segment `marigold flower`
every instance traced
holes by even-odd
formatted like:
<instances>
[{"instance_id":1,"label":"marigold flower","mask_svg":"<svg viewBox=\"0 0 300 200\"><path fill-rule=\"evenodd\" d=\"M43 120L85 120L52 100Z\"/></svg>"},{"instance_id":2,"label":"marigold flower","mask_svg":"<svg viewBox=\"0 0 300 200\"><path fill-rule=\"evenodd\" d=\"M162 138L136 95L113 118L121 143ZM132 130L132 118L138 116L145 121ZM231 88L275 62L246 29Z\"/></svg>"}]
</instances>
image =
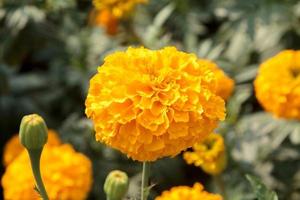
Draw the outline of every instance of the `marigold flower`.
<instances>
[{"instance_id":1,"label":"marigold flower","mask_svg":"<svg viewBox=\"0 0 300 200\"><path fill-rule=\"evenodd\" d=\"M224 140L222 136L218 134L214 133L211 133L203 142L197 143L192 147L193 151L191 152L185 152L183 156L187 163L189 164L193 164L198 167L200 167L207 173L213 175L217 175L221 173L225 168L227 163L227 159L226 154Z\"/></svg>"},{"instance_id":2,"label":"marigold flower","mask_svg":"<svg viewBox=\"0 0 300 200\"><path fill-rule=\"evenodd\" d=\"M143 48L130 48L125 52L117 52L107 57L103 65L98 68L98 73L90 80L90 86L86 101L86 115L94 121L97 140L119 150L135 160L144 161L153 161L164 156L174 156L207 136L216 127L219 120L223 120L225 116L224 100L216 94L216 79L214 74L206 65L198 62L195 55L181 52L173 47L167 47L161 50L154 51Z\"/></svg>"},{"instance_id":3,"label":"marigold flower","mask_svg":"<svg viewBox=\"0 0 300 200\"><path fill-rule=\"evenodd\" d=\"M3 162L4 166L8 166L18 155L22 153L22 152L25 148L21 145L18 135L15 135L5 144L3 154ZM54 130L48 130L48 140L46 144L46 145L53 146L57 146L61 144L61 142L57 134Z\"/></svg>"},{"instance_id":4,"label":"marigold flower","mask_svg":"<svg viewBox=\"0 0 300 200\"><path fill-rule=\"evenodd\" d=\"M128 14L137 4L146 3L149 1L147 0L93 0L93 4L97 10L108 10L111 14L117 18L121 18Z\"/></svg>"},{"instance_id":5,"label":"marigold flower","mask_svg":"<svg viewBox=\"0 0 300 200\"><path fill-rule=\"evenodd\" d=\"M296 51L292 50L285 50L261 64L259 68L258 74L254 82L256 96L258 100L265 110L272 113L277 117L289 118L294 119L300 119L300 54L300 50Z\"/></svg>"},{"instance_id":6,"label":"marigold flower","mask_svg":"<svg viewBox=\"0 0 300 200\"><path fill-rule=\"evenodd\" d=\"M97 11L99 10L94 10L91 12L90 19L90 23L93 25L101 26L106 30L107 34L111 35L115 35L117 33L118 25L118 20L109 10L105 10Z\"/></svg>"},{"instance_id":7,"label":"marigold flower","mask_svg":"<svg viewBox=\"0 0 300 200\"><path fill-rule=\"evenodd\" d=\"M199 59L199 63L200 62L207 65L215 74L217 81L217 95L221 96L224 100L227 100L229 98L233 91L234 87L234 80L227 76L222 69L218 67L215 63L209 60L201 59Z\"/></svg>"},{"instance_id":8,"label":"marigold flower","mask_svg":"<svg viewBox=\"0 0 300 200\"><path fill-rule=\"evenodd\" d=\"M170 191L164 191L161 196L155 198L155 200L221 200L223 199L221 195L215 194L210 193L204 190L203 186L199 183L195 183L193 187L183 186L172 187Z\"/></svg>"},{"instance_id":9,"label":"marigold flower","mask_svg":"<svg viewBox=\"0 0 300 200\"><path fill-rule=\"evenodd\" d=\"M87 157L80 153L75 152L71 145L65 144L58 146L53 146L45 145L41 159L41 170L44 183L50 199L84 199L86 198L91 187L92 179L92 173L91 162ZM5 173L2 178L2 184L4 192L4 198L10 200L29 199L33 200L40 199L39 195L34 189L35 184L30 164L29 156L25 150L6 168Z\"/></svg>"}]
</instances>

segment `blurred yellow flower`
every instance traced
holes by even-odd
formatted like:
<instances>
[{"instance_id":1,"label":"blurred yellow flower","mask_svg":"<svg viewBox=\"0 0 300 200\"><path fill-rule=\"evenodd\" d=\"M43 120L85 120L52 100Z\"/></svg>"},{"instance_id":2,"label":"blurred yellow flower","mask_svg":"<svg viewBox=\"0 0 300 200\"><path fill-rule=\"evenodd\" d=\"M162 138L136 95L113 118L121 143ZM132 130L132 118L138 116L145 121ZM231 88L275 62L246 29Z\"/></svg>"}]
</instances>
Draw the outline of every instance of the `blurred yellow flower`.
<instances>
[{"instance_id":1,"label":"blurred yellow flower","mask_svg":"<svg viewBox=\"0 0 300 200\"><path fill-rule=\"evenodd\" d=\"M196 144L192 147L193 151L191 152L185 152L183 156L187 163L189 164L193 164L198 167L200 167L207 173L213 175L217 175L221 173L226 167L227 163L227 160L225 146L223 137L221 135L214 133L212 133L202 142Z\"/></svg>"},{"instance_id":2,"label":"blurred yellow flower","mask_svg":"<svg viewBox=\"0 0 300 200\"><path fill-rule=\"evenodd\" d=\"M53 200L59 199L64 200L79 200L86 198L91 187L92 181L92 167L91 162L87 157L80 153L75 152L71 145L65 144L58 146L52 146L46 145L43 151L41 161L41 171L44 183L50 199ZM31 200L40 199L37 193L34 189L35 184L30 164L29 156L24 149L21 154L7 167L2 179L2 183L4 194L4 199L11 200L29 199Z\"/></svg>"},{"instance_id":3,"label":"blurred yellow flower","mask_svg":"<svg viewBox=\"0 0 300 200\"><path fill-rule=\"evenodd\" d=\"M3 163L5 167L9 165L25 148L21 145L18 135L15 135L5 144L3 154ZM57 146L61 144L61 142L57 134L54 130L48 130L48 140L46 144L46 145L53 146Z\"/></svg>"},{"instance_id":4,"label":"blurred yellow flower","mask_svg":"<svg viewBox=\"0 0 300 200\"><path fill-rule=\"evenodd\" d=\"M112 15L110 11L106 10L99 11L97 10L93 10L90 15L90 23L93 25L101 26L106 30L107 34L111 35L115 35L117 33L118 25L118 19L114 16Z\"/></svg>"},{"instance_id":5,"label":"blurred yellow flower","mask_svg":"<svg viewBox=\"0 0 300 200\"><path fill-rule=\"evenodd\" d=\"M199 59L199 63L200 62L207 65L215 74L217 81L217 95L221 96L224 100L227 100L229 98L233 91L234 87L234 80L227 76L222 69L218 67L215 63L209 60L201 59Z\"/></svg>"},{"instance_id":6,"label":"blurred yellow flower","mask_svg":"<svg viewBox=\"0 0 300 200\"><path fill-rule=\"evenodd\" d=\"M96 9L101 11L102 10L106 10L110 12L113 16L117 18L121 18L128 14L131 10L132 11L137 4L146 3L149 1L147 0L93 0L93 4Z\"/></svg>"},{"instance_id":7,"label":"blurred yellow flower","mask_svg":"<svg viewBox=\"0 0 300 200\"><path fill-rule=\"evenodd\" d=\"M90 81L90 86L86 101L86 115L93 120L96 132L96 139L126 154L134 160L145 161L153 161L164 156L175 156L183 150L192 146L195 142L200 141L213 131L219 121L224 119L225 115L224 99L216 95L216 79L214 73L204 64L198 62L195 55L182 52L173 47L167 47L161 50L154 51L143 48L130 48L125 52L117 52L106 57L104 64L98 68L98 72Z\"/></svg>"},{"instance_id":8,"label":"blurred yellow flower","mask_svg":"<svg viewBox=\"0 0 300 200\"><path fill-rule=\"evenodd\" d=\"M295 119L300 119L300 50L296 51L292 50L285 50L261 64L259 68L258 74L254 82L256 96L258 100L265 110L272 113L276 116L279 117Z\"/></svg>"},{"instance_id":9,"label":"blurred yellow flower","mask_svg":"<svg viewBox=\"0 0 300 200\"><path fill-rule=\"evenodd\" d=\"M199 183L195 183L193 187L183 186L179 186L171 188L172 189L168 191L164 191L161 196L156 197L155 200L221 200L223 199L221 195L215 194L210 193L204 190L203 186Z\"/></svg>"}]
</instances>

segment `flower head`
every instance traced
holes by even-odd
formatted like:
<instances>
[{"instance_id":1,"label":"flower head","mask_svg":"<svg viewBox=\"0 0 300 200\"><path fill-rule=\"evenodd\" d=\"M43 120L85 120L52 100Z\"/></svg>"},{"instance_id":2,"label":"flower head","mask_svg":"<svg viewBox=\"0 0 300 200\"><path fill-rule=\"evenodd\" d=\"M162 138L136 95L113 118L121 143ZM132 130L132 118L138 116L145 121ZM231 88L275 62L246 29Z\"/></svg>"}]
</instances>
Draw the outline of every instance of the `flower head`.
<instances>
[{"instance_id":1,"label":"flower head","mask_svg":"<svg viewBox=\"0 0 300 200\"><path fill-rule=\"evenodd\" d=\"M86 102L86 115L93 120L96 133L96 139L123 152L135 160L144 161L153 161L164 156L174 156L207 136L225 116L224 100L216 94L216 79L213 72L205 65L198 61L195 55L181 52L172 47L167 47L161 50L154 51L143 48L130 48L125 52L118 52L106 57L104 64L98 68L98 73L90 80L90 86Z\"/></svg>"},{"instance_id":2,"label":"flower head","mask_svg":"<svg viewBox=\"0 0 300 200\"><path fill-rule=\"evenodd\" d=\"M222 69L218 67L215 63L209 60L201 59L199 59L198 62L205 64L214 72L217 80L217 95L221 96L224 100L227 100L229 98L233 91L234 87L234 80L227 76Z\"/></svg>"},{"instance_id":3,"label":"flower head","mask_svg":"<svg viewBox=\"0 0 300 200\"><path fill-rule=\"evenodd\" d=\"M220 173L225 169L227 161L226 155L225 148L224 140L222 136L218 134L212 133L206 138L203 142L197 143L192 147L193 151L189 153L189 151L184 153L184 158L188 164L193 164L198 167L200 167L207 173L212 175L216 175Z\"/></svg>"},{"instance_id":4,"label":"flower head","mask_svg":"<svg viewBox=\"0 0 300 200\"><path fill-rule=\"evenodd\" d=\"M82 154L75 152L71 145L66 144L52 147L45 145L41 159L41 169L44 182L50 199L85 199L91 187L92 179L91 161L87 157ZM40 198L34 188L35 183L30 165L30 161L27 152L24 150L6 169L5 173L2 178L2 183L5 199L15 200L24 199L38 200Z\"/></svg>"},{"instance_id":5,"label":"flower head","mask_svg":"<svg viewBox=\"0 0 300 200\"><path fill-rule=\"evenodd\" d=\"M24 149L20 142L19 137L18 135L14 135L5 145L3 153L3 162L4 166L8 166L19 154L21 154ZM48 130L48 139L46 145L53 146L57 146L61 144L61 142L56 132L52 130Z\"/></svg>"},{"instance_id":6,"label":"flower head","mask_svg":"<svg viewBox=\"0 0 300 200\"><path fill-rule=\"evenodd\" d=\"M220 200L224 199L219 195L218 194L214 194L204 191L204 190L203 186L199 183L195 183L193 187L183 186L172 187L170 191L164 191L161 196L155 198L155 200Z\"/></svg>"},{"instance_id":7,"label":"flower head","mask_svg":"<svg viewBox=\"0 0 300 200\"><path fill-rule=\"evenodd\" d=\"M289 50L285 50L261 64L259 69L258 74L254 82L256 96L258 100L265 110L272 113L276 116L279 117L295 119L300 119L300 51Z\"/></svg>"},{"instance_id":8,"label":"flower head","mask_svg":"<svg viewBox=\"0 0 300 200\"><path fill-rule=\"evenodd\" d=\"M111 14L117 18L121 18L128 14L129 12L133 10L136 5L141 3L145 3L149 0L93 0L93 4L97 10L106 10L110 12Z\"/></svg>"}]
</instances>

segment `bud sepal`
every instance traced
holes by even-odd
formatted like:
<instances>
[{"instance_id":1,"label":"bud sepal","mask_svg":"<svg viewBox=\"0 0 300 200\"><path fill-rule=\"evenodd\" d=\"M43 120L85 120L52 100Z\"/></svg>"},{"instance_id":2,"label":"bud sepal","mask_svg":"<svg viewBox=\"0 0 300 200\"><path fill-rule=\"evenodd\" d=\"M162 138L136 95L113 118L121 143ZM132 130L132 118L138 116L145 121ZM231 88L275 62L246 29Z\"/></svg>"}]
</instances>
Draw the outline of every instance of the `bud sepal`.
<instances>
[{"instance_id":1,"label":"bud sepal","mask_svg":"<svg viewBox=\"0 0 300 200\"><path fill-rule=\"evenodd\" d=\"M46 144L48 137L48 133L46 124L43 119L43 118L36 114L30 114L32 115L27 115L23 117L20 125L19 136L21 144L27 149L41 149Z\"/></svg>"},{"instance_id":2,"label":"bud sepal","mask_svg":"<svg viewBox=\"0 0 300 200\"><path fill-rule=\"evenodd\" d=\"M129 184L129 182L128 177L126 173L119 170L114 170L110 172L106 178L104 185L104 190L106 194L107 198L107 200L122 200L125 196L127 192Z\"/></svg>"}]
</instances>

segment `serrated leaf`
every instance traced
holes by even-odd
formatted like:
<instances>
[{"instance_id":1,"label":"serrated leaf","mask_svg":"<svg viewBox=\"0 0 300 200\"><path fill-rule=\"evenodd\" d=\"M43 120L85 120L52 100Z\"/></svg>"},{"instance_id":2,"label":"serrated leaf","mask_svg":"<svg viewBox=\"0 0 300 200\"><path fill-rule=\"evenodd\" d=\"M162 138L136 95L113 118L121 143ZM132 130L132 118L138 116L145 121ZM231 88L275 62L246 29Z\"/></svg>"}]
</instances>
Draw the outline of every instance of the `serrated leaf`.
<instances>
[{"instance_id":1,"label":"serrated leaf","mask_svg":"<svg viewBox=\"0 0 300 200\"><path fill-rule=\"evenodd\" d=\"M144 41L147 46L151 46L157 38L158 37L160 32L161 32L162 26L170 16L172 13L175 7L174 4L169 4L163 8L155 17L153 23L147 29L146 34L144 38L145 41Z\"/></svg>"},{"instance_id":2,"label":"serrated leaf","mask_svg":"<svg viewBox=\"0 0 300 200\"><path fill-rule=\"evenodd\" d=\"M277 195L274 191L270 190L256 177L250 175L246 175L246 177L250 183L258 200L278 200L278 196Z\"/></svg>"},{"instance_id":3,"label":"serrated leaf","mask_svg":"<svg viewBox=\"0 0 300 200\"><path fill-rule=\"evenodd\" d=\"M36 185L35 184L34 189L38 194L40 196L41 196L40 192Z\"/></svg>"},{"instance_id":4,"label":"serrated leaf","mask_svg":"<svg viewBox=\"0 0 300 200\"><path fill-rule=\"evenodd\" d=\"M53 10L59 10L75 7L76 3L74 0L66 0L62 1L58 0L47 0L46 3L47 3L47 7Z\"/></svg>"},{"instance_id":5,"label":"serrated leaf","mask_svg":"<svg viewBox=\"0 0 300 200\"><path fill-rule=\"evenodd\" d=\"M212 41L208 39L208 40L203 41L199 46L198 53L199 56L202 57L206 57L210 50L212 45Z\"/></svg>"},{"instance_id":6,"label":"serrated leaf","mask_svg":"<svg viewBox=\"0 0 300 200\"><path fill-rule=\"evenodd\" d=\"M168 5L161 10L156 16L154 20L154 24L159 27L161 27L169 17L173 11L175 7L174 4L170 4Z\"/></svg>"},{"instance_id":7,"label":"serrated leaf","mask_svg":"<svg viewBox=\"0 0 300 200\"><path fill-rule=\"evenodd\" d=\"M294 128L294 129L290 134L290 139L293 144L300 144L300 127L298 124L298 126Z\"/></svg>"},{"instance_id":8,"label":"serrated leaf","mask_svg":"<svg viewBox=\"0 0 300 200\"><path fill-rule=\"evenodd\" d=\"M250 81L256 76L257 72L257 65L251 65L244 69L235 76L235 78L234 78L237 83L240 83Z\"/></svg>"},{"instance_id":9,"label":"serrated leaf","mask_svg":"<svg viewBox=\"0 0 300 200\"><path fill-rule=\"evenodd\" d=\"M247 31L248 35L251 40L254 40L255 34L255 16L251 15L250 15L247 20Z\"/></svg>"},{"instance_id":10,"label":"serrated leaf","mask_svg":"<svg viewBox=\"0 0 300 200\"><path fill-rule=\"evenodd\" d=\"M211 60L214 60L218 58L223 50L224 50L224 45L222 44L220 44L216 46L208 53L207 58Z\"/></svg>"},{"instance_id":11,"label":"serrated leaf","mask_svg":"<svg viewBox=\"0 0 300 200\"><path fill-rule=\"evenodd\" d=\"M151 185L147 187L144 189L145 193L145 196L149 196L151 189L157 184L151 184Z\"/></svg>"},{"instance_id":12,"label":"serrated leaf","mask_svg":"<svg viewBox=\"0 0 300 200\"><path fill-rule=\"evenodd\" d=\"M7 10L1 9L0 10L0 20L5 17L6 11Z\"/></svg>"}]
</instances>

